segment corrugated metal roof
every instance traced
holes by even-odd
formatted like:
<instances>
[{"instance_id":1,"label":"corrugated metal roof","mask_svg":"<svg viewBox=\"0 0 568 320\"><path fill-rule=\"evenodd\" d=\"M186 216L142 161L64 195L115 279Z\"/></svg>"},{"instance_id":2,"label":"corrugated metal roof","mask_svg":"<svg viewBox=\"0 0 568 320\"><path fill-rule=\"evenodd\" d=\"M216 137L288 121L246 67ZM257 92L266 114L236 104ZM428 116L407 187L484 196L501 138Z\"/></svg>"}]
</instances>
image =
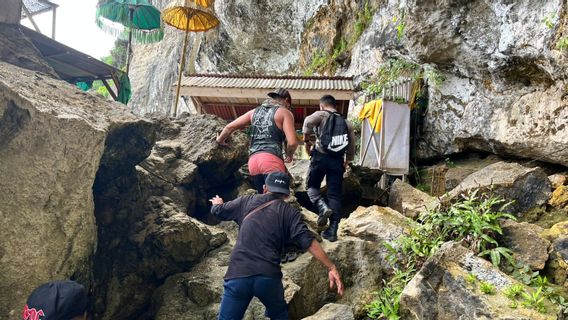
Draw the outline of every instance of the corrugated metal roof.
<instances>
[{"instance_id":1,"label":"corrugated metal roof","mask_svg":"<svg viewBox=\"0 0 568 320\"><path fill-rule=\"evenodd\" d=\"M33 15L34 15L51 10L52 8L56 8L59 6L58 5L49 1L45 0L23 0L23 6L24 4L32 16ZM25 15L22 9L22 17L26 16Z\"/></svg>"},{"instance_id":2,"label":"corrugated metal roof","mask_svg":"<svg viewBox=\"0 0 568 320\"><path fill-rule=\"evenodd\" d=\"M278 76L228 75L206 74L198 74L182 78L181 87L201 87L224 88L271 89L276 88L286 88L290 90L329 90L354 91L353 77L316 77L312 76L308 77L296 76Z\"/></svg>"}]
</instances>

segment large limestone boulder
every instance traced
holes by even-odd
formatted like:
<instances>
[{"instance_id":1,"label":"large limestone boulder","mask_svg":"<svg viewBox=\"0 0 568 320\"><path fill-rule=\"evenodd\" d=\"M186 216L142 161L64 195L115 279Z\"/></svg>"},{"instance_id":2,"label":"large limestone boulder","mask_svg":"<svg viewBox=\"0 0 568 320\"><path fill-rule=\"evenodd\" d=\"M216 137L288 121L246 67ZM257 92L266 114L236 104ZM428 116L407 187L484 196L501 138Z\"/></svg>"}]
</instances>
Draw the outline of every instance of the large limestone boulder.
<instances>
[{"instance_id":1,"label":"large limestone boulder","mask_svg":"<svg viewBox=\"0 0 568 320\"><path fill-rule=\"evenodd\" d=\"M438 202L436 199L404 182L397 178L391 187L389 195L389 207L401 213L405 216L412 219L419 218L420 214L435 206Z\"/></svg>"},{"instance_id":2,"label":"large limestone boulder","mask_svg":"<svg viewBox=\"0 0 568 320\"><path fill-rule=\"evenodd\" d=\"M301 319L304 320L355 320L351 306L339 304L331 303L323 306L318 312L311 316Z\"/></svg>"},{"instance_id":3,"label":"large limestone boulder","mask_svg":"<svg viewBox=\"0 0 568 320\"><path fill-rule=\"evenodd\" d=\"M347 236L357 237L363 239L371 241L391 241L408 232L413 227L414 222L393 209L386 207L370 206L372 207L359 207L346 219L340 222L338 233L340 237Z\"/></svg>"},{"instance_id":4,"label":"large limestone boulder","mask_svg":"<svg viewBox=\"0 0 568 320\"><path fill-rule=\"evenodd\" d=\"M521 304L516 308L510 308L511 302L501 291L516 282L494 267L488 262L478 257L469 250L456 243L450 242L444 244L434 256L428 259L421 269L405 287L400 298L400 309L403 319L441 319L519 319L556 319L556 308L548 304L547 313L540 313L535 310L524 308ZM481 280L494 286L496 291L494 295L483 294L478 287ZM472 285L465 279L471 275L475 276L477 280Z\"/></svg>"},{"instance_id":5,"label":"large limestone boulder","mask_svg":"<svg viewBox=\"0 0 568 320\"><path fill-rule=\"evenodd\" d=\"M501 223L503 234L497 237L501 246L511 249L514 253L513 257L518 261L535 271L543 269L548 258L548 250L551 243L540 235L544 230L539 226L525 222L520 223L510 220L506 220Z\"/></svg>"},{"instance_id":6,"label":"large limestone boulder","mask_svg":"<svg viewBox=\"0 0 568 320\"><path fill-rule=\"evenodd\" d=\"M95 185L95 197L97 221L100 231L99 247L101 251L95 258L94 316L103 319L129 319L138 315L150 302L154 290L173 274L186 272L199 263L203 255L226 242L226 236L199 222L196 217L207 221L209 216L207 199L218 193L228 199L223 192L231 193L236 182L235 174L247 159L246 148L247 140L243 133L234 133L231 147L221 147L215 141L215 135L226 123L211 115L182 116L175 120L155 118L157 140L148 157L130 169L119 170L114 166L109 166L108 174L98 176Z\"/></svg>"},{"instance_id":7,"label":"large limestone boulder","mask_svg":"<svg viewBox=\"0 0 568 320\"><path fill-rule=\"evenodd\" d=\"M133 116L122 106L80 91L68 83L34 72L0 62L0 177L0 289L0 318L15 318L32 289L49 280L69 278L74 275L79 279L86 279L90 272L91 259L97 246L97 227L95 221L93 194L93 185L101 162L131 162L120 153L112 157L107 152L112 144L115 132L126 131L130 133L127 137L133 144L130 152L138 154L137 158L142 159L147 156L153 142L153 126L151 122Z\"/></svg>"},{"instance_id":8,"label":"large limestone boulder","mask_svg":"<svg viewBox=\"0 0 568 320\"><path fill-rule=\"evenodd\" d=\"M531 209L544 204L550 197L550 182L543 170L537 167L533 168L527 168L515 163L498 162L490 165L477 172L470 175L455 188L448 193L445 199L453 199L458 197L462 194L470 192L476 189L481 189L481 192L489 191L501 197L507 201L515 201L506 209L510 212L519 215Z\"/></svg>"}]
</instances>

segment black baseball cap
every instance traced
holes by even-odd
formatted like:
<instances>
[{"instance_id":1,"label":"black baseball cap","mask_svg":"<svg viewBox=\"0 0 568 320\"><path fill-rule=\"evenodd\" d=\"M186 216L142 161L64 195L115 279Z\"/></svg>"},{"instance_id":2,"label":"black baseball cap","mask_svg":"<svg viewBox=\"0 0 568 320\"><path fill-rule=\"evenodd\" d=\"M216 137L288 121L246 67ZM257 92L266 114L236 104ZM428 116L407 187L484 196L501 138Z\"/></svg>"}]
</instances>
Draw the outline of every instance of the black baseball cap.
<instances>
[{"instance_id":1,"label":"black baseball cap","mask_svg":"<svg viewBox=\"0 0 568 320\"><path fill-rule=\"evenodd\" d=\"M85 288L80 284L74 281L55 281L44 284L35 289L28 298L22 314L23 320L39 319L44 320L68 320L82 315L86 312L88 300L87 294Z\"/></svg>"},{"instance_id":2,"label":"black baseball cap","mask_svg":"<svg viewBox=\"0 0 568 320\"><path fill-rule=\"evenodd\" d=\"M270 192L279 193L289 195L290 193L289 187L290 183L290 179L287 173L281 172L273 172L269 173L265 180L265 184Z\"/></svg>"},{"instance_id":3,"label":"black baseball cap","mask_svg":"<svg viewBox=\"0 0 568 320\"><path fill-rule=\"evenodd\" d=\"M267 95L272 98L289 98L291 103L292 98L288 90L283 88L278 88L268 93Z\"/></svg>"}]
</instances>

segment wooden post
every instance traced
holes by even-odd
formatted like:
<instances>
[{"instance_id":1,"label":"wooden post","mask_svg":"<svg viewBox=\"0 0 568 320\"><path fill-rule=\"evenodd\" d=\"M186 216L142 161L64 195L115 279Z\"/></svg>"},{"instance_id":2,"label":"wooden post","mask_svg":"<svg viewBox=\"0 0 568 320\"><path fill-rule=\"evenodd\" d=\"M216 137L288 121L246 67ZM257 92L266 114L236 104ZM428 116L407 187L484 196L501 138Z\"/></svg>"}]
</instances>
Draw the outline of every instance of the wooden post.
<instances>
[{"instance_id":1,"label":"wooden post","mask_svg":"<svg viewBox=\"0 0 568 320\"><path fill-rule=\"evenodd\" d=\"M53 7L52 12L52 34L51 38L55 40L56 28L56 7Z\"/></svg>"},{"instance_id":2,"label":"wooden post","mask_svg":"<svg viewBox=\"0 0 568 320\"><path fill-rule=\"evenodd\" d=\"M22 8L24 11L27 18L29 19L33 26L35 30L39 33L41 33L41 32L35 21L32 16L30 12L25 5L24 3L22 6Z\"/></svg>"}]
</instances>

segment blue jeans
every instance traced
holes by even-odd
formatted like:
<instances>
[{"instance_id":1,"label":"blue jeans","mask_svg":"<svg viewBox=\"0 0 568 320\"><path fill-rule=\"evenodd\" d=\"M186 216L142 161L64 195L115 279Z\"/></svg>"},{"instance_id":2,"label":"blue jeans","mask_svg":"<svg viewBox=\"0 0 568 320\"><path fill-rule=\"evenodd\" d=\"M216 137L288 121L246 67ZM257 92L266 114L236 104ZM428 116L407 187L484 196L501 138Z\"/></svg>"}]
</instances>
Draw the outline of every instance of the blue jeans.
<instances>
[{"instance_id":1,"label":"blue jeans","mask_svg":"<svg viewBox=\"0 0 568 320\"><path fill-rule=\"evenodd\" d=\"M259 275L247 277L225 280L224 285L224 292L222 297L218 320L241 320L252 298L255 296L263 303L266 308L265 315L271 319L288 320L288 307L284 299L284 289L280 278Z\"/></svg>"}]
</instances>

